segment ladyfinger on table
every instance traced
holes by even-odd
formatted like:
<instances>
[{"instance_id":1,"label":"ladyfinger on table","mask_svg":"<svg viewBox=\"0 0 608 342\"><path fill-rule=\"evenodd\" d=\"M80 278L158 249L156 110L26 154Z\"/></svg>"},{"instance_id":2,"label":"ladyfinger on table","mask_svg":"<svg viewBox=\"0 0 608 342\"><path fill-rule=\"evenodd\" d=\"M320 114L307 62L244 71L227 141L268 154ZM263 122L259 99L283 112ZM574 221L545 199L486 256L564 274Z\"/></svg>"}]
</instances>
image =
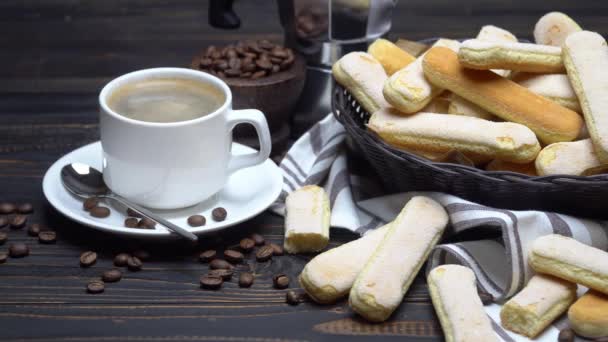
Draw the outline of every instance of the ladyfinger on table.
<instances>
[{"instance_id":1,"label":"ladyfinger on table","mask_svg":"<svg viewBox=\"0 0 608 342\"><path fill-rule=\"evenodd\" d=\"M564 71L564 67L561 55L561 48L553 46L514 42L492 42L482 41L478 39L471 39L463 42L458 52L458 56L461 64L468 68L485 70L492 69L503 69L541 73L555 73Z\"/></svg>"},{"instance_id":2,"label":"ladyfinger on table","mask_svg":"<svg viewBox=\"0 0 608 342\"><path fill-rule=\"evenodd\" d=\"M448 222L448 216L444 208L438 203L428 197L416 196L410 200L390 226L384 238L365 265L363 269L356 279L350 292L349 301L351 308L356 312L370 321L379 322L385 321L400 304L411 283L427 258L430 252L440 238Z\"/></svg>"},{"instance_id":3,"label":"ladyfinger on table","mask_svg":"<svg viewBox=\"0 0 608 342\"><path fill-rule=\"evenodd\" d=\"M423 67L425 75L429 81L437 86L448 90L474 103L505 120L522 124L534 131L540 140L546 144L563 141L570 141L577 137L583 123L580 115L549 100L523 87L488 70L477 70L464 68L459 62L457 54L452 50L440 47L430 49L424 57Z\"/></svg>"},{"instance_id":4,"label":"ladyfinger on table","mask_svg":"<svg viewBox=\"0 0 608 342\"><path fill-rule=\"evenodd\" d=\"M389 227L390 223L372 231L358 239L329 250L318 255L307 263L299 277L299 282L308 295L316 302L325 304L334 302L347 295L351 288L356 278L363 268L365 264L382 240Z\"/></svg>"},{"instance_id":5,"label":"ladyfinger on table","mask_svg":"<svg viewBox=\"0 0 608 342\"><path fill-rule=\"evenodd\" d=\"M285 229L284 248L288 253L307 253L320 251L327 246L329 239L330 217L330 208L329 199L323 188L315 185L307 185L289 194L286 199Z\"/></svg>"},{"instance_id":6,"label":"ladyfinger on table","mask_svg":"<svg viewBox=\"0 0 608 342\"><path fill-rule=\"evenodd\" d=\"M575 283L580 284L608 295L608 253L599 249L582 243L574 239L560 235L553 234L539 237L533 242L529 257L529 262L532 268L537 272L552 275Z\"/></svg>"},{"instance_id":7,"label":"ladyfinger on table","mask_svg":"<svg viewBox=\"0 0 608 342\"><path fill-rule=\"evenodd\" d=\"M444 90L431 84L425 78L422 67L424 55L417 58L416 60L387 79L384 85L383 90L384 98L393 106L403 113L416 113L426 106L431 100ZM432 46L441 46L456 51L458 50L460 43L453 40L441 39Z\"/></svg>"},{"instance_id":8,"label":"ladyfinger on table","mask_svg":"<svg viewBox=\"0 0 608 342\"><path fill-rule=\"evenodd\" d=\"M601 165L595 153L593 145L590 139L578 140L580 141L555 143L544 147L539 154L535 162L537 172L540 176L561 174L564 175L582 175L584 171Z\"/></svg>"},{"instance_id":9,"label":"ladyfinger on table","mask_svg":"<svg viewBox=\"0 0 608 342\"><path fill-rule=\"evenodd\" d=\"M430 113L419 113L409 116L401 116L391 108L386 108L373 113L368 123L368 128L377 134L386 142L390 144L420 150L435 152L445 152L451 150L456 150L468 155L485 156L488 160L495 158L518 163L526 163L534 160L540 150L540 145L534 133L524 125L508 122L494 122L471 117Z\"/></svg>"},{"instance_id":10,"label":"ladyfinger on table","mask_svg":"<svg viewBox=\"0 0 608 342\"><path fill-rule=\"evenodd\" d=\"M535 166L534 162L522 164L516 163L507 162L499 159L495 159L486 165L485 169L488 171L507 171L519 173L524 174L531 176L538 176Z\"/></svg>"},{"instance_id":11,"label":"ladyfinger on table","mask_svg":"<svg viewBox=\"0 0 608 342\"><path fill-rule=\"evenodd\" d=\"M556 319L561 316L576 299L576 292L577 288L576 284L568 282L564 280L545 275L535 275L529 281L525 288L503 305L500 314L502 327L530 338L535 338L549 325Z\"/></svg>"},{"instance_id":12,"label":"ladyfinger on table","mask_svg":"<svg viewBox=\"0 0 608 342\"><path fill-rule=\"evenodd\" d=\"M565 14L560 12L550 12L541 17L536 24L534 30L534 36L536 44L551 45L561 47L568 35L582 30L580 26L575 21Z\"/></svg>"},{"instance_id":13,"label":"ladyfinger on table","mask_svg":"<svg viewBox=\"0 0 608 342\"><path fill-rule=\"evenodd\" d=\"M608 162L608 115L606 115L608 108L608 47L605 39L597 33L586 31L582 31L571 34L567 37L563 46L563 57L569 79L580 102L589 134L593 142L598 159L604 163Z\"/></svg>"},{"instance_id":14,"label":"ladyfinger on table","mask_svg":"<svg viewBox=\"0 0 608 342\"><path fill-rule=\"evenodd\" d=\"M522 73L518 73L510 79L533 92L555 102L560 105L580 113L582 112L578 98L571 85L568 76L564 74L544 74Z\"/></svg>"},{"instance_id":15,"label":"ladyfinger on table","mask_svg":"<svg viewBox=\"0 0 608 342\"><path fill-rule=\"evenodd\" d=\"M379 109L388 105L384 98L382 91L384 84L388 77L383 67L372 55L362 52L352 52L344 56L333 65L332 70L332 74L336 81L347 89L357 100L367 112L372 113Z\"/></svg>"},{"instance_id":16,"label":"ladyfinger on table","mask_svg":"<svg viewBox=\"0 0 608 342\"><path fill-rule=\"evenodd\" d=\"M389 41L381 38L374 41L368 48L368 53L381 63L387 75L389 76L400 70L413 62L416 58Z\"/></svg>"},{"instance_id":17,"label":"ladyfinger on table","mask_svg":"<svg viewBox=\"0 0 608 342\"><path fill-rule=\"evenodd\" d=\"M572 305L568 311L568 317L571 327L578 335L589 338L595 338L608 337L608 295L597 292L598 291L589 290Z\"/></svg>"},{"instance_id":18,"label":"ladyfinger on table","mask_svg":"<svg viewBox=\"0 0 608 342\"><path fill-rule=\"evenodd\" d=\"M490 320L485 311L477 291L475 274L468 268L458 265L443 265L434 268L427 277L427 281L433 305L441 324L446 342L482 342L499 341L492 327Z\"/></svg>"}]
</instances>

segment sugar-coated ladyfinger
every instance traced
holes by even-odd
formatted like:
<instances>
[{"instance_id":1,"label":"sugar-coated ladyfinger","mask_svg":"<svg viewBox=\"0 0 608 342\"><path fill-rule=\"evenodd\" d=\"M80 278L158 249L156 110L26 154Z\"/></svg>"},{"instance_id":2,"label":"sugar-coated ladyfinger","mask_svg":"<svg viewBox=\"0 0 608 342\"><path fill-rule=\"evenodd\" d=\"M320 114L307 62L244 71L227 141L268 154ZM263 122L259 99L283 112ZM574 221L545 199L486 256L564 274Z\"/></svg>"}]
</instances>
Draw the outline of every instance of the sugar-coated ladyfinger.
<instances>
[{"instance_id":1,"label":"sugar-coated ladyfinger","mask_svg":"<svg viewBox=\"0 0 608 342\"><path fill-rule=\"evenodd\" d=\"M410 200L390 226L382 241L372 255L357 278L350 292L349 301L351 308L366 319L376 322L385 321L400 304L411 283L427 258L431 250L439 240L448 222L448 216L444 208L438 203L428 197L416 196Z\"/></svg>"},{"instance_id":2,"label":"sugar-coated ladyfinger","mask_svg":"<svg viewBox=\"0 0 608 342\"><path fill-rule=\"evenodd\" d=\"M534 30L534 37L537 44L551 45L561 47L568 35L582 30L580 26L575 21L565 14L560 12L550 12L541 17L536 24Z\"/></svg>"},{"instance_id":3,"label":"sugar-coated ladyfinger","mask_svg":"<svg viewBox=\"0 0 608 342\"><path fill-rule=\"evenodd\" d=\"M492 69L503 69L541 73L555 73L564 71L564 67L561 55L561 48L553 46L514 42L492 42L482 41L478 39L472 39L462 43L458 53L459 60L462 65L468 68L485 70Z\"/></svg>"},{"instance_id":4,"label":"sugar-coated ladyfinger","mask_svg":"<svg viewBox=\"0 0 608 342\"><path fill-rule=\"evenodd\" d=\"M539 154L535 162L536 169L539 175L555 175L559 174L568 175L581 175L584 171L601 165L595 153L593 145L590 139L580 140L579 141L555 143L544 147Z\"/></svg>"},{"instance_id":5,"label":"sugar-coated ladyfinger","mask_svg":"<svg viewBox=\"0 0 608 342\"><path fill-rule=\"evenodd\" d=\"M555 276L596 290L608 295L608 253L599 249L582 243L574 239L560 235L553 234L539 237L533 242L529 257L529 262L531 266L535 271Z\"/></svg>"},{"instance_id":6,"label":"sugar-coated ladyfinger","mask_svg":"<svg viewBox=\"0 0 608 342\"><path fill-rule=\"evenodd\" d=\"M533 176L537 176L537 174L534 162L522 164L516 163L507 162L499 159L495 159L486 165L485 169L488 171L507 171L519 173L528 175Z\"/></svg>"},{"instance_id":7,"label":"sugar-coated ladyfinger","mask_svg":"<svg viewBox=\"0 0 608 342\"><path fill-rule=\"evenodd\" d=\"M327 246L329 239L330 217L330 210L329 199L323 188L315 185L308 185L294 191L287 196L286 203L285 228L284 249L289 253L306 253L319 251Z\"/></svg>"},{"instance_id":8,"label":"sugar-coated ladyfinger","mask_svg":"<svg viewBox=\"0 0 608 342\"><path fill-rule=\"evenodd\" d=\"M526 336L530 338L534 338L540 334L545 328L566 311L571 304L576 300L576 284L557 278L546 275L535 275L529 281L525 288L503 305L500 314L502 326L509 330Z\"/></svg>"},{"instance_id":9,"label":"sugar-coated ladyfinger","mask_svg":"<svg viewBox=\"0 0 608 342\"><path fill-rule=\"evenodd\" d=\"M580 102L589 134L593 142L598 159L604 163L608 162L608 114L608 98L607 94L608 84L608 47L605 39L597 33L586 31L569 34L563 45L563 57L569 79Z\"/></svg>"},{"instance_id":10,"label":"sugar-coated ladyfinger","mask_svg":"<svg viewBox=\"0 0 608 342\"><path fill-rule=\"evenodd\" d=\"M494 122L471 117L430 113L419 113L408 116L401 116L392 108L386 108L373 113L368 124L368 128L377 134L387 143L417 150L436 152L445 152L453 150L480 156L484 156L490 159L497 158L513 162L524 163L534 160L540 150L540 145L534 133L524 125L508 122Z\"/></svg>"},{"instance_id":11,"label":"sugar-coated ladyfinger","mask_svg":"<svg viewBox=\"0 0 608 342\"><path fill-rule=\"evenodd\" d=\"M444 90L429 83L426 79L423 72L422 65L424 55L417 58L416 60L387 79L384 85L383 90L384 98L393 106L403 113L416 113L426 106L432 99L440 94ZM460 43L453 40L441 39L432 46L442 46L457 52Z\"/></svg>"},{"instance_id":12,"label":"sugar-coated ladyfinger","mask_svg":"<svg viewBox=\"0 0 608 342\"><path fill-rule=\"evenodd\" d=\"M579 298L568 310L568 317L571 327L578 335L590 338L599 338L608 336L608 295L596 291L590 290Z\"/></svg>"},{"instance_id":13,"label":"sugar-coated ladyfinger","mask_svg":"<svg viewBox=\"0 0 608 342\"><path fill-rule=\"evenodd\" d=\"M413 62L416 58L389 41L381 38L374 41L368 48L368 53L381 63L388 76L389 76L400 70Z\"/></svg>"},{"instance_id":14,"label":"sugar-coated ladyfinger","mask_svg":"<svg viewBox=\"0 0 608 342\"><path fill-rule=\"evenodd\" d=\"M344 56L333 65L332 70L332 74L336 81L350 91L367 112L372 113L379 109L388 105L384 98L382 91L384 84L388 77L382 66L372 55L362 52L352 52Z\"/></svg>"},{"instance_id":15,"label":"sugar-coated ladyfinger","mask_svg":"<svg viewBox=\"0 0 608 342\"><path fill-rule=\"evenodd\" d=\"M491 25L487 25L482 27L476 38L481 41L496 42L518 42L517 38L510 32L501 28ZM504 77L508 77L511 73L510 70L499 69L495 69L494 72Z\"/></svg>"},{"instance_id":16,"label":"sugar-coated ladyfinger","mask_svg":"<svg viewBox=\"0 0 608 342\"><path fill-rule=\"evenodd\" d=\"M475 104L457 95L453 94L448 109L448 114L460 115L474 117L487 120L493 121L497 120L497 117L491 113Z\"/></svg>"},{"instance_id":17,"label":"sugar-coated ladyfinger","mask_svg":"<svg viewBox=\"0 0 608 342\"><path fill-rule=\"evenodd\" d=\"M577 137L583 123L580 115L524 88L512 81L504 78L488 70L477 70L464 68L458 61L458 57L454 51L440 47L436 47L429 50L425 55L423 64L424 72L428 80L437 86L448 90L474 103L505 120L525 125L535 132L539 139L546 144L562 141L570 141Z\"/></svg>"},{"instance_id":18,"label":"sugar-coated ladyfinger","mask_svg":"<svg viewBox=\"0 0 608 342\"><path fill-rule=\"evenodd\" d=\"M300 284L310 297L317 302L325 304L334 302L347 295L351 288L357 276L361 271L369 258L383 239L385 234L389 227L390 223L382 227L375 229L364 236L358 239L329 250L316 256L312 260L307 263L299 277Z\"/></svg>"},{"instance_id":19,"label":"sugar-coated ladyfinger","mask_svg":"<svg viewBox=\"0 0 608 342\"><path fill-rule=\"evenodd\" d=\"M482 342L499 341L493 329L489 318L485 312L477 291L475 274L468 268L458 265L443 265L434 268L427 277L427 281L433 305L441 324L446 342Z\"/></svg>"},{"instance_id":20,"label":"sugar-coated ladyfinger","mask_svg":"<svg viewBox=\"0 0 608 342\"><path fill-rule=\"evenodd\" d=\"M579 113L582 113L579 101L571 85L567 75L563 74L544 74L522 73L518 73L510 79L535 93L551 100L562 106L570 109Z\"/></svg>"}]
</instances>

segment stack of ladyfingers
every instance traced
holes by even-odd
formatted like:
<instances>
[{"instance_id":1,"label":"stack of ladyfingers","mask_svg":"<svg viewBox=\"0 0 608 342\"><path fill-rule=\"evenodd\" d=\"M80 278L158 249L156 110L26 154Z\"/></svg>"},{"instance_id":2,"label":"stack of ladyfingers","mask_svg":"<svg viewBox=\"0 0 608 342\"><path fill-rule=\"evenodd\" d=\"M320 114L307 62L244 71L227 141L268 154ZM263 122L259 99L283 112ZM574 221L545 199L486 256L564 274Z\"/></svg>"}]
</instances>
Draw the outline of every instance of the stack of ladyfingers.
<instances>
[{"instance_id":1,"label":"stack of ladyfingers","mask_svg":"<svg viewBox=\"0 0 608 342\"><path fill-rule=\"evenodd\" d=\"M572 19L563 13L551 12L540 18L533 30L535 43L523 43L507 30L491 25L483 26L475 39L461 41L441 39L420 56L412 56L388 40L380 39L371 44L367 52L353 52L340 59L334 66L334 76L337 82L349 90L371 116L367 128L389 145L434 160L440 155L456 150L474 162L475 166L493 171L508 171L536 175L586 175L592 170L608 169L603 165L608 163L608 116L603 113L608 110L608 47L604 38L597 33L585 31Z\"/></svg>"}]
</instances>

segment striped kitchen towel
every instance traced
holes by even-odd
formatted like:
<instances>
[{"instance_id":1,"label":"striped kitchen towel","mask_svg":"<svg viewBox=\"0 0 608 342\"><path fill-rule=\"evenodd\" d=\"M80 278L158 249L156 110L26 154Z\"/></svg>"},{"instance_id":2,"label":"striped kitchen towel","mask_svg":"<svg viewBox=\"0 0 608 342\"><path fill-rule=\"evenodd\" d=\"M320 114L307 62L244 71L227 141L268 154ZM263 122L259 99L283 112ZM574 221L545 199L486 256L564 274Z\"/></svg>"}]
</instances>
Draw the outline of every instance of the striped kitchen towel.
<instances>
[{"instance_id":1,"label":"striped kitchen towel","mask_svg":"<svg viewBox=\"0 0 608 342\"><path fill-rule=\"evenodd\" d=\"M446 231L443 244L436 246L429 259L427 271L440 264L457 263L470 267L476 274L479 288L493 295L497 303L503 302L518 292L533 274L533 270L528 266L527 257L531 243L539 236L556 233L572 237L585 243L604 250L608 250L608 222L589 220L550 212L505 210L483 206L445 193L427 192L415 192L386 194L380 184L361 161L346 158L345 147L346 134L340 123L330 114L314 126L298 140L287 153L280 165L284 178L283 192L271 209L279 214L283 214L285 197L292 191L308 184L318 184L324 187L328 194L332 210L331 225L363 234L393 220L408 200L415 195L429 196L444 205L450 217L450 224ZM489 315L494 321L497 333L504 341L527 340L523 337L504 330L499 326L499 303L486 307ZM560 328L568 323L562 319L546 330L539 340L555 340Z\"/></svg>"}]
</instances>

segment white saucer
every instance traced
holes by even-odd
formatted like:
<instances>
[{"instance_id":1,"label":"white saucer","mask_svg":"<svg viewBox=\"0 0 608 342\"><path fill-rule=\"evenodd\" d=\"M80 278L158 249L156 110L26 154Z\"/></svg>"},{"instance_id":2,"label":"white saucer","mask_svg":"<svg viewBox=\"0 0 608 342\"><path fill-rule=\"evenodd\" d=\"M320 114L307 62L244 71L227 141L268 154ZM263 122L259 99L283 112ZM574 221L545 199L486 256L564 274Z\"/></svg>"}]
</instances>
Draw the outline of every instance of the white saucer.
<instances>
[{"instance_id":1,"label":"white saucer","mask_svg":"<svg viewBox=\"0 0 608 342\"><path fill-rule=\"evenodd\" d=\"M210 199L195 206L176 210L156 210L155 212L172 222L191 231L196 234L201 234L226 228L246 220L260 213L269 207L277 198L281 191L283 180L279 168L269 159L262 164L240 170L230 176L224 188ZM157 238L173 238L177 236L158 224L155 229L140 229L124 227L125 209L112 202L106 203L112 210L111 216L102 219L93 217L82 209L82 200L69 193L64 187L60 179L60 171L63 166L75 162L85 163L101 171L101 162L102 150L100 142L96 142L77 149L62 157L51 166L46 173L43 182L43 192L50 204L70 219L99 230L122 235ZM187 223L187 218L195 214L205 215L206 225L199 227L190 227ZM215 222L211 216L211 210L216 207L224 207L228 213L227 218L221 222ZM237 143L233 143L232 148L233 153L238 154L254 153L253 149Z\"/></svg>"}]
</instances>

